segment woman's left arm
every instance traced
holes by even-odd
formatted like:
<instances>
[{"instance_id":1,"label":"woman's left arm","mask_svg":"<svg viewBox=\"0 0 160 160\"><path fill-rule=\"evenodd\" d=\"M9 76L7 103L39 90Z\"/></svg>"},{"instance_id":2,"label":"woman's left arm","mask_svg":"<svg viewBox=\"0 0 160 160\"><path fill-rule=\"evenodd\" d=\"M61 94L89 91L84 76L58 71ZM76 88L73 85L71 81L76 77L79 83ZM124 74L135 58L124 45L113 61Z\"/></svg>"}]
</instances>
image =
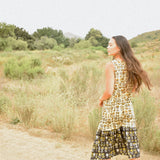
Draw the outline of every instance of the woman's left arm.
<instances>
[{"instance_id":1,"label":"woman's left arm","mask_svg":"<svg viewBox=\"0 0 160 160\"><path fill-rule=\"evenodd\" d=\"M112 62L110 62L106 64L105 74L105 78L106 82L105 83L106 87L105 91L102 96L99 100L100 101L99 104L101 106L103 106L103 101L109 99L112 95L114 88L114 66Z\"/></svg>"}]
</instances>

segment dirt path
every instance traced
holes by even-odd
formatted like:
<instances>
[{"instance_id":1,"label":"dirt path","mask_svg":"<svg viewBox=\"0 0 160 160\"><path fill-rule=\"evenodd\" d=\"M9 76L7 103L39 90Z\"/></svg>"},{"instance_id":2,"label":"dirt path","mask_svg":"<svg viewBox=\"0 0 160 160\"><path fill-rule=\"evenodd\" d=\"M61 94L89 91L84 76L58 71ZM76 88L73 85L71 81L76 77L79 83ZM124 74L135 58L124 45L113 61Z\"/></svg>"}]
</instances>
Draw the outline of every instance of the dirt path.
<instances>
[{"instance_id":1,"label":"dirt path","mask_svg":"<svg viewBox=\"0 0 160 160\"><path fill-rule=\"evenodd\" d=\"M91 140L87 140L84 138L80 138L76 141L77 140L68 141L64 141L59 137L55 134L48 131L42 130L37 130L31 129L26 131L22 129L16 128L15 128L11 125L6 124L4 123L0 123L0 160L89 160L90 157L90 153L92 145L92 141ZM141 160L160 160L160 157L156 156L147 155L143 153L141 153L142 157ZM127 158L126 157L118 156L120 157L116 157L112 160L127 160ZM39 137L35 137L37 136L41 136Z\"/></svg>"}]
</instances>

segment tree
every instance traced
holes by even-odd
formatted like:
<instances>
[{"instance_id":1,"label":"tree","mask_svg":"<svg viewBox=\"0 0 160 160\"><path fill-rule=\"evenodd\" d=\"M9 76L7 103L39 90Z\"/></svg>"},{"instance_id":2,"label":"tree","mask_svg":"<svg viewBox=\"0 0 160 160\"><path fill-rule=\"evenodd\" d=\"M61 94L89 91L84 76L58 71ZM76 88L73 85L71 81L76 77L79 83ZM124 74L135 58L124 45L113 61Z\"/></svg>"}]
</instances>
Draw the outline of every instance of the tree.
<instances>
[{"instance_id":1,"label":"tree","mask_svg":"<svg viewBox=\"0 0 160 160\"><path fill-rule=\"evenodd\" d=\"M13 25L8 24L4 23L0 23L0 37L2 38L15 37L15 33L14 32L15 26Z\"/></svg>"},{"instance_id":2,"label":"tree","mask_svg":"<svg viewBox=\"0 0 160 160\"><path fill-rule=\"evenodd\" d=\"M91 36L89 39L90 43L91 41L92 46L98 46L99 44L99 42L94 38L96 37Z\"/></svg>"},{"instance_id":3,"label":"tree","mask_svg":"<svg viewBox=\"0 0 160 160\"><path fill-rule=\"evenodd\" d=\"M64 46L65 48L69 46L70 46L70 39L69 38L65 38L64 41Z\"/></svg>"},{"instance_id":4,"label":"tree","mask_svg":"<svg viewBox=\"0 0 160 160\"><path fill-rule=\"evenodd\" d=\"M85 40L88 40L92 37L96 39L97 40L101 39L103 36L101 32L100 31L93 28L91 28L87 35L86 34Z\"/></svg>"},{"instance_id":5,"label":"tree","mask_svg":"<svg viewBox=\"0 0 160 160\"><path fill-rule=\"evenodd\" d=\"M20 39L25 40L23 41L32 40L33 39L33 35L32 37L25 29L21 28L15 26L14 32L15 34L15 36L17 40Z\"/></svg>"},{"instance_id":6,"label":"tree","mask_svg":"<svg viewBox=\"0 0 160 160\"><path fill-rule=\"evenodd\" d=\"M103 36L103 35L100 31L93 28L91 28L87 35L86 34L85 40L90 40L92 45L95 46L100 46L107 47L109 39Z\"/></svg>"},{"instance_id":7,"label":"tree","mask_svg":"<svg viewBox=\"0 0 160 160\"><path fill-rule=\"evenodd\" d=\"M108 46L109 38L107 38L103 36L100 41L101 46L103 46L105 48Z\"/></svg>"},{"instance_id":8,"label":"tree","mask_svg":"<svg viewBox=\"0 0 160 160\"><path fill-rule=\"evenodd\" d=\"M63 32L61 30L57 31L59 30L55 30L49 27L45 27L41 29L37 29L37 31L33 33L33 36L37 39L39 39L43 36L45 36L49 38L53 38L57 41L58 45L60 44L64 44L65 46L64 42L65 44L65 38Z\"/></svg>"}]
</instances>

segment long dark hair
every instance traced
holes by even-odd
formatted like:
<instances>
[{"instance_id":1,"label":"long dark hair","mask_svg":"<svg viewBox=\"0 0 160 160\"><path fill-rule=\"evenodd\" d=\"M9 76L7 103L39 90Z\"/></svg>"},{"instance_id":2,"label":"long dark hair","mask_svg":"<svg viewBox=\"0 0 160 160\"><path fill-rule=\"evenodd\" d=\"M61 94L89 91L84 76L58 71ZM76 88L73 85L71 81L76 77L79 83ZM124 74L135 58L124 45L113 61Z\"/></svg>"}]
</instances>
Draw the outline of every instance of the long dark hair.
<instances>
[{"instance_id":1,"label":"long dark hair","mask_svg":"<svg viewBox=\"0 0 160 160\"><path fill-rule=\"evenodd\" d=\"M152 86L148 76L146 72L146 71L143 70L141 65L137 58L135 57L130 45L128 41L124 36L118 35L119 36L115 36L111 37L116 41L117 46L119 47L122 58L125 62L127 66L128 74L128 79L127 83L128 83L132 82L135 88L135 91L138 92L139 92L140 88L142 84L142 82L147 86L150 91Z\"/></svg>"}]
</instances>

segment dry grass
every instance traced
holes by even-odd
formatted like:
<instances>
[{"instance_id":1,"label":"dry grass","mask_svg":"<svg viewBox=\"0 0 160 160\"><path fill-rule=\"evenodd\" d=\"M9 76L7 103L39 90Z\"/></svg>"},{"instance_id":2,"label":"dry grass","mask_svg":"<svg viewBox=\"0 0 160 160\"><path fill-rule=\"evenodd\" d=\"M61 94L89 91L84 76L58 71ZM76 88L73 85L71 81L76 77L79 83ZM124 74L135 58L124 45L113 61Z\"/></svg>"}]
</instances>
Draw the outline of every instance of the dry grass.
<instances>
[{"instance_id":1,"label":"dry grass","mask_svg":"<svg viewBox=\"0 0 160 160\"><path fill-rule=\"evenodd\" d=\"M91 137L93 135L90 131L88 117L97 106L98 108L98 99L101 95L104 89L104 71L105 63L111 60L103 52L99 51L100 52L89 50L70 50L68 49L60 52L56 51L37 51L26 53L22 52L11 53L9 52L1 55L3 58L2 67L9 57L20 56L30 56L41 58L43 67L47 72L43 78L39 79L34 79L30 81L22 80L8 80L2 73L1 80L1 94L9 99L11 106L5 106L8 110L2 113L11 122L17 119L20 121L19 124L24 125L29 128L33 127L40 128L46 128L63 134L63 139L68 138L74 135L79 136ZM157 109L160 109L160 94L158 90L160 77L160 69L159 65L160 57L160 52L148 52L146 49L145 53L136 55L142 64L144 68L149 74L153 84L152 95L155 99ZM156 118L155 122L159 122ZM69 59L66 59L68 55Z\"/></svg>"}]
</instances>

